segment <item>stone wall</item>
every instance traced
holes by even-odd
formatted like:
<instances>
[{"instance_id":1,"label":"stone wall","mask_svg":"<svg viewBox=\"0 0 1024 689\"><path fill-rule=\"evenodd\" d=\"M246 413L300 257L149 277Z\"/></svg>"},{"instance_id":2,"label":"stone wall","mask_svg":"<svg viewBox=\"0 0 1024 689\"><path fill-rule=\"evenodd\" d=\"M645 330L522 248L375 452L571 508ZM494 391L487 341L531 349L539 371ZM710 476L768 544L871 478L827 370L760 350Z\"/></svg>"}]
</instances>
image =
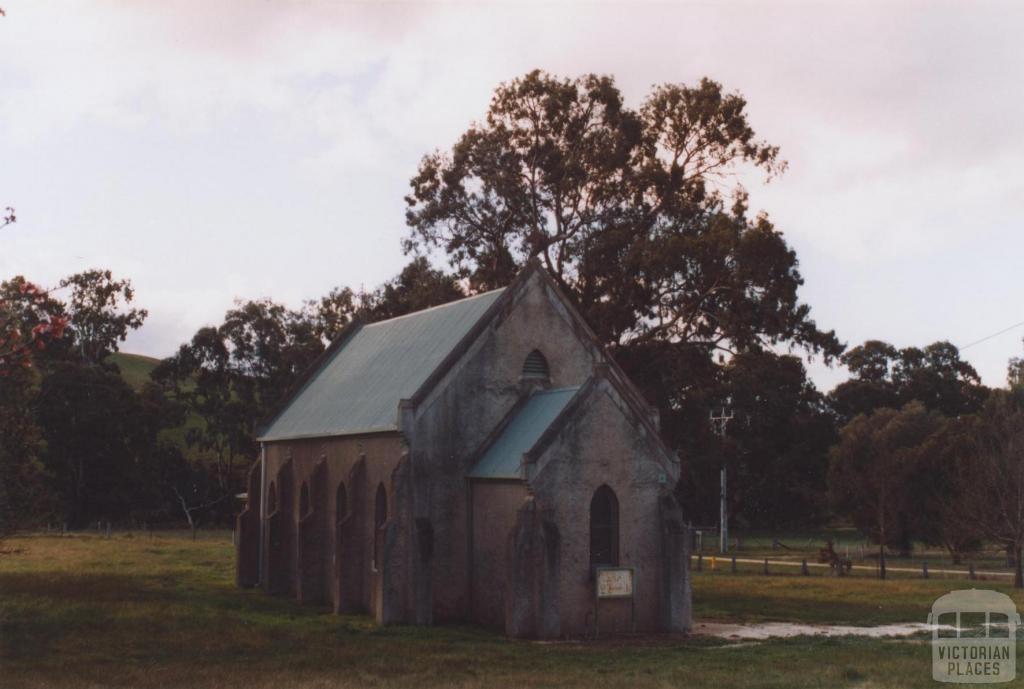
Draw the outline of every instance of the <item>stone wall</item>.
<instances>
[{"instance_id":1,"label":"stone wall","mask_svg":"<svg viewBox=\"0 0 1024 689\"><path fill-rule=\"evenodd\" d=\"M260 486L261 466L258 460L251 468L247 477L247 500L245 508L237 517L236 528L236 582L239 587L250 588L258 585L260 570L260 544L259 540L261 511L261 493Z\"/></svg>"},{"instance_id":2,"label":"stone wall","mask_svg":"<svg viewBox=\"0 0 1024 689\"><path fill-rule=\"evenodd\" d=\"M595 583L590 564L590 504L596 490L603 485L610 486L618 499L618 565L635 569L636 589L636 626L638 631L665 630L664 606L672 603L665 589L667 567L670 562L679 562L678 554L665 548L677 548L680 541L662 538L663 509L659 502L675 484L680 469L607 378L600 378L590 388L586 399L536 460L531 472L530 486L539 505L550 510L561 533L559 600L563 635L576 636L592 633L595 608ZM600 602L600 633L624 632L630 629L630 604L624 600L608 600ZM683 574L677 566L673 574Z\"/></svg>"},{"instance_id":3,"label":"stone wall","mask_svg":"<svg viewBox=\"0 0 1024 689\"><path fill-rule=\"evenodd\" d=\"M549 363L552 387L581 386L602 354L581 333L559 298L541 276L533 275L522 285L513 302L489 326L414 410L402 429L408 434L412 450L415 487L413 506L415 519L428 520L433 530L433 616L436 621L467 620L470 609L467 515L465 475L471 470L476 451L526 390L520 378L525 358L535 349L541 351ZM496 536L503 550L506 531Z\"/></svg>"},{"instance_id":4,"label":"stone wall","mask_svg":"<svg viewBox=\"0 0 1024 689\"><path fill-rule=\"evenodd\" d=\"M374 522L374 495L381 484L391 504L394 474L405 451L403 440L397 433L335 438L271 442L266 445L266 486L275 486L277 508L267 516L264 538L268 541L263 562L265 586L273 593L292 595L303 601L328 603L338 612L369 612L382 610L382 569L373 567L371 549L376 533ZM310 511L303 516L298 513L304 484L310 494ZM344 514L338 514L339 495L344 495Z\"/></svg>"},{"instance_id":5,"label":"stone wall","mask_svg":"<svg viewBox=\"0 0 1024 689\"><path fill-rule=\"evenodd\" d=\"M271 442L266 445L265 488L274 485L274 496L263 495L266 513L259 579L269 591L309 602L328 602L336 612L371 612L379 622L429 623L472 620L522 636L550 637L590 633L593 621L593 579L589 564L589 501L602 483L612 487L619 501L620 564L637 569L637 627L644 631L685 628L689 618L689 584L678 512L662 499L678 478L678 463L664 450L649 422L650 409L638 409L633 393L604 376L591 383L595 370L608 373L601 354L543 276L534 274L520 285L512 300L451 363L424 397L395 405L401 431L334 438ZM588 398L529 465L529 484L473 482L471 506L466 477L483 443L528 389L520 374L526 358L536 348L547 358L552 387L587 385ZM619 601L601 607L601 632L623 631L629 625L628 607ZM248 570L251 549L239 547L239 583ZM386 518L377 528L378 486L387 505ZM252 511L238 525L252 532Z\"/></svg>"},{"instance_id":6,"label":"stone wall","mask_svg":"<svg viewBox=\"0 0 1024 689\"><path fill-rule=\"evenodd\" d=\"M507 581L506 538L516 524L518 511L527 495L526 483L518 482L476 480L470 485L473 503L472 518L472 602L471 621L493 628L503 630L505 626L505 602Z\"/></svg>"}]
</instances>

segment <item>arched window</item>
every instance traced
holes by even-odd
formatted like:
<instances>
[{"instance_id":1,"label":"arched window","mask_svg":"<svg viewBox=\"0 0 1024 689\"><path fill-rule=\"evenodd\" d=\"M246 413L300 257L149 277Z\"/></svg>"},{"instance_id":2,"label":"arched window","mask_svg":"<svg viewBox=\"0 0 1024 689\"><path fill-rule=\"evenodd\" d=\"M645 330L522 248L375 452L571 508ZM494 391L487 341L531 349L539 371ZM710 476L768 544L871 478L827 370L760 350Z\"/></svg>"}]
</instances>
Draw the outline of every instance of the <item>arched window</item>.
<instances>
[{"instance_id":1,"label":"arched window","mask_svg":"<svg viewBox=\"0 0 1024 689\"><path fill-rule=\"evenodd\" d=\"M379 570L382 563L381 559L383 548L384 531L383 527L387 520L387 498L386 491L382 483L378 485L375 499L374 522L373 563L373 568L375 571Z\"/></svg>"},{"instance_id":2,"label":"arched window","mask_svg":"<svg viewBox=\"0 0 1024 689\"><path fill-rule=\"evenodd\" d=\"M340 482L336 492L336 523L340 525L347 515L348 510L347 501L347 493L344 482Z\"/></svg>"},{"instance_id":3,"label":"arched window","mask_svg":"<svg viewBox=\"0 0 1024 689\"><path fill-rule=\"evenodd\" d=\"M300 491L299 512L300 517L304 516L310 512L310 493L308 484L304 482L301 487Z\"/></svg>"},{"instance_id":4,"label":"arched window","mask_svg":"<svg viewBox=\"0 0 1024 689\"><path fill-rule=\"evenodd\" d=\"M619 562L618 551L618 530L619 510L617 498L613 490L606 485L602 485L595 492L590 505L590 558L591 566L617 566Z\"/></svg>"},{"instance_id":5,"label":"arched window","mask_svg":"<svg viewBox=\"0 0 1024 689\"><path fill-rule=\"evenodd\" d=\"M277 489L275 481L271 481L268 491L267 510L267 514L272 514L277 508Z\"/></svg>"},{"instance_id":6,"label":"arched window","mask_svg":"<svg viewBox=\"0 0 1024 689\"><path fill-rule=\"evenodd\" d=\"M524 363L521 375L523 379L538 380L550 380L550 374L547 360L539 350L533 350L528 355Z\"/></svg>"}]
</instances>

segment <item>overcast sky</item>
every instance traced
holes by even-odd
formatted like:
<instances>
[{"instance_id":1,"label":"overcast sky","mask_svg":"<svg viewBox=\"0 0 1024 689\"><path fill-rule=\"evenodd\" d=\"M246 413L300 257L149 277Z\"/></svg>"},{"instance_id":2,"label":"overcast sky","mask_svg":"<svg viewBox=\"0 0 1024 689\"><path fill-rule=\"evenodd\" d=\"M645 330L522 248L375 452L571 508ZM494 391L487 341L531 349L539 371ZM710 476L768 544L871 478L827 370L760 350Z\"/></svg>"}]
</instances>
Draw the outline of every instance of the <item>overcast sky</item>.
<instances>
[{"instance_id":1,"label":"overcast sky","mask_svg":"<svg viewBox=\"0 0 1024 689\"><path fill-rule=\"evenodd\" d=\"M593 72L613 74L630 104L636 106L655 82L693 83L706 74L747 97L751 122L760 136L780 146L790 170L768 186L751 186L752 206L767 211L797 251L806 283L801 293L818 323L852 344L876 337L907 347L946 338L961 346L1024 320L1024 231L1024 3L600 3L337 3L291 0L116 2L0 0L0 170L0 205L16 206L18 223L0 231L0 278L23 274L46 285L87 267L108 267L133 281L150 317L123 350L166 357L201 325L218 322L235 298L271 297L295 305L340 284L376 286L403 266L404 194L422 154L449 146L469 124L483 115L495 85L538 67L567 77ZM1007 358L1022 353L1021 327L965 351L988 385L1004 385ZM828 390L845 373L812 365L818 386Z\"/></svg>"}]
</instances>

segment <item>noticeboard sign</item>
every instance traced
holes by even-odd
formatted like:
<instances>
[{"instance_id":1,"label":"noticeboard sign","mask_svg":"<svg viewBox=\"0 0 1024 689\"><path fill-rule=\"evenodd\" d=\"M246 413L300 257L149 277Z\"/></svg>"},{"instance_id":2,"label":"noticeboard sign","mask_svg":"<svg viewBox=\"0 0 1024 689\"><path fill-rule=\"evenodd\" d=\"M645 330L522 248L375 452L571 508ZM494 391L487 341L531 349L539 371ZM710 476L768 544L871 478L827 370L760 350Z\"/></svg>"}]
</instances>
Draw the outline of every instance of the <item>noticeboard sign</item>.
<instances>
[{"instance_id":1,"label":"noticeboard sign","mask_svg":"<svg viewBox=\"0 0 1024 689\"><path fill-rule=\"evenodd\" d=\"M630 568L601 567L596 569L596 594L598 599L615 598L632 598L635 592L634 583L634 570Z\"/></svg>"}]
</instances>

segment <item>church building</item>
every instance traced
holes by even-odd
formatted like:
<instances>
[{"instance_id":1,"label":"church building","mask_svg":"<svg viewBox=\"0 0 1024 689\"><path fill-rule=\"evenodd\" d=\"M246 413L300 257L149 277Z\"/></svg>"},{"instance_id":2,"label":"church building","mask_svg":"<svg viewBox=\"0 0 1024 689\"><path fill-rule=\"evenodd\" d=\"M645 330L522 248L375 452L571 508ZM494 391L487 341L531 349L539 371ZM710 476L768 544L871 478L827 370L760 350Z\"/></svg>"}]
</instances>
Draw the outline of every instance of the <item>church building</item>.
<instances>
[{"instance_id":1,"label":"church building","mask_svg":"<svg viewBox=\"0 0 1024 689\"><path fill-rule=\"evenodd\" d=\"M626 632L686 632L690 626L689 535L672 492L680 473L678 457L660 440L658 415L607 354L556 283L535 260L507 287L382 322L350 325L326 351L260 435L261 456L249 474L247 507L238 518L237 577L239 585L333 607L338 613L370 613L381 623L435 624L455 621L485 625L516 637L557 638Z\"/></svg>"}]
</instances>

